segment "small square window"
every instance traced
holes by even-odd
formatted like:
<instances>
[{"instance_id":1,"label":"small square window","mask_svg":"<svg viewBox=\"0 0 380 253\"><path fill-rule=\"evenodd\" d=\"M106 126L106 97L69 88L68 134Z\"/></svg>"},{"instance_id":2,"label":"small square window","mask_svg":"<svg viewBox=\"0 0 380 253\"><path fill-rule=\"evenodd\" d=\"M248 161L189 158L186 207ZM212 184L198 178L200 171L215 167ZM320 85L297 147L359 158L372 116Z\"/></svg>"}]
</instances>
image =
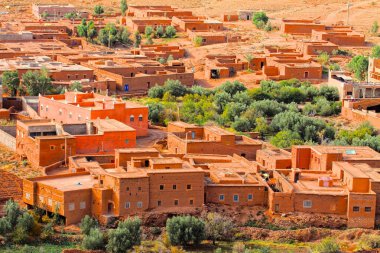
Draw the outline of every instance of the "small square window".
<instances>
[{"instance_id":1,"label":"small square window","mask_svg":"<svg viewBox=\"0 0 380 253\"><path fill-rule=\"evenodd\" d=\"M173 185L172 187L174 191L175 190L177 189L177 185Z\"/></svg>"},{"instance_id":2,"label":"small square window","mask_svg":"<svg viewBox=\"0 0 380 253\"><path fill-rule=\"evenodd\" d=\"M371 212L371 207L365 207L365 212Z\"/></svg>"},{"instance_id":3,"label":"small square window","mask_svg":"<svg viewBox=\"0 0 380 253\"><path fill-rule=\"evenodd\" d=\"M353 206L353 212L359 212L360 211L360 207L358 206Z\"/></svg>"},{"instance_id":4,"label":"small square window","mask_svg":"<svg viewBox=\"0 0 380 253\"><path fill-rule=\"evenodd\" d=\"M44 201L44 197L43 196L39 196L39 200L42 204Z\"/></svg>"},{"instance_id":5,"label":"small square window","mask_svg":"<svg viewBox=\"0 0 380 253\"><path fill-rule=\"evenodd\" d=\"M138 208L142 208L142 202L140 200L138 203L137 201L137 206Z\"/></svg>"},{"instance_id":6,"label":"small square window","mask_svg":"<svg viewBox=\"0 0 380 253\"><path fill-rule=\"evenodd\" d=\"M164 185L160 185L160 190L164 190Z\"/></svg>"},{"instance_id":7,"label":"small square window","mask_svg":"<svg viewBox=\"0 0 380 253\"><path fill-rule=\"evenodd\" d=\"M63 144L61 144L61 149L64 150L65 150L65 145Z\"/></svg>"},{"instance_id":8,"label":"small square window","mask_svg":"<svg viewBox=\"0 0 380 253\"><path fill-rule=\"evenodd\" d=\"M189 204L192 205L194 204L194 200L192 199L190 199Z\"/></svg>"},{"instance_id":9,"label":"small square window","mask_svg":"<svg viewBox=\"0 0 380 253\"><path fill-rule=\"evenodd\" d=\"M69 211L74 211L75 209L75 203L69 203Z\"/></svg>"},{"instance_id":10,"label":"small square window","mask_svg":"<svg viewBox=\"0 0 380 253\"><path fill-rule=\"evenodd\" d=\"M191 184L188 184L187 186L187 190L191 190L192 188Z\"/></svg>"},{"instance_id":11,"label":"small square window","mask_svg":"<svg viewBox=\"0 0 380 253\"><path fill-rule=\"evenodd\" d=\"M127 186L126 191L129 191L131 189L128 187Z\"/></svg>"},{"instance_id":12,"label":"small square window","mask_svg":"<svg viewBox=\"0 0 380 253\"><path fill-rule=\"evenodd\" d=\"M219 195L219 199L220 201L224 201L225 197L224 199L224 194L220 194L222 195Z\"/></svg>"},{"instance_id":13,"label":"small square window","mask_svg":"<svg viewBox=\"0 0 380 253\"><path fill-rule=\"evenodd\" d=\"M125 208L128 209L130 208L130 202L126 202L125 204Z\"/></svg>"},{"instance_id":14,"label":"small square window","mask_svg":"<svg viewBox=\"0 0 380 253\"><path fill-rule=\"evenodd\" d=\"M83 201L81 202L80 203L80 209L85 209L86 207L86 203L87 202Z\"/></svg>"},{"instance_id":15,"label":"small square window","mask_svg":"<svg viewBox=\"0 0 380 253\"><path fill-rule=\"evenodd\" d=\"M253 195L252 194L248 194L248 200L253 200Z\"/></svg>"},{"instance_id":16,"label":"small square window","mask_svg":"<svg viewBox=\"0 0 380 253\"><path fill-rule=\"evenodd\" d=\"M306 208L311 208L312 206L312 201L310 200L304 200L303 203L303 207Z\"/></svg>"},{"instance_id":17,"label":"small square window","mask_svg":"<svg viewBox=\"0 0 380 253\"><path fill-rule=\"evenodd\" d=\"M174 205L177 206L178 206L179 202L179 200L174 200Z\"/></svg>"},{"instance_id":18,"label":"small square window","mask_svg":"<svg viewBox=\"0 0 380 253\"><path fill-rule=\"evenodd\" d=\"M239 195L235 195L237 194L233 195L233 201L235 202L239 202Z\"/></svg>"},{"instance_id":19,"label":"small square window","mask_svg":"<svg viewBox=\"0 0 380 253\"><path fill-rule=\"evenodd\" d=\"M142 189L142 187L138 187L138 191L141 191Z\"/></svg>"},{"instance_id":20,"label":"small square window","mask_svg":"<svg viewBox=\"0 0 380 253\"><path fill-rule=\"evenodd\" d=\"M54 145L50 145L50 150L55 150L55 146Z\"/></svg>"},{"instance_id":21,"label":"small square window","mask_svg":"<svg viewBox=\"0 0 380 253\"><path fill-rule=\"evenodd\" d=\"M159 200L157 203L158 206L161 206L162 202Z\"/></svg>"}]
</instances>

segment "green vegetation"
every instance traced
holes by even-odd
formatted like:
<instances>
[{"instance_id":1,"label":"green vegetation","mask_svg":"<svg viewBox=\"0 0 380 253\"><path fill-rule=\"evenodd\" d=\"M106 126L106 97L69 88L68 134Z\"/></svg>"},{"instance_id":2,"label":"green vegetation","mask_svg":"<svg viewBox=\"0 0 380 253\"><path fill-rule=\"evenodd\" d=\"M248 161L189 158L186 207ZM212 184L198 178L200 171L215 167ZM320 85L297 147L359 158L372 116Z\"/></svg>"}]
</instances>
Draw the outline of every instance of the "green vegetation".
<instances>
[{"instance_id":1,"label":"green vegetation","mask_svg":"<svg viewBox=\"0 0 380 253\"><path fill-rule=\"evenodd\" d=\"M196 36L195 38L194 36L193 43L195 47L199 47L203 45L203 37L199 36Z\"/></svg>"},{"instance_id":2,"label":"green vegetation","mask_svg":"<svg viewBox=\"0 0 380 253\"><path fill-rule=\"evenodd\" d=\"M134 35L134 47L137 48L140 46L142 38L139 32L137 30Z\"/></svg>"},{"instance_id":3,"label":"green vegetation","mask_svg":"<svg viewBox=\"0 0 380 253\"><path fill-rule=\"evenodd\" d=\"M79 37L84 37L88 40L92 42L94 42L94 39L97 35L97 30L96 30L94 22L92 21L87 22L86 19L82 19L82 20L81 24L77 26L77 32Z\"/></svg>"},{"instance_id":4,"label":"green vegetation","mask_svg":"<svg viewBox=\"0 0 380 253\"><path fill-rule=\"evenodd\" d=\"M130 33L127 29L126 27L121 27L117 28L114 23L108 23L105 27L99 31L98 40L102 45L106 46L111 47L115 46L116 43L119 43L123 45L127 45L127 46L132 44L132 40L128 37L130 37Z\"/></svg>"},{"instance_id":5,"label":"green vegetation","mask_svg":"<svg viewBox=\"0 0 380 253\"><path fill-rule=\"evenodd\" d=\"M380 248L380 235L368 234L363 234L360 238L360 239L357 246L357 250L360 250L367 251L375 249Z\"/></svg>"},{"instance_id":6,"label":"green vegetation","mask_svg":"<svg viewBox=\"0 0 380 253\"><path fill-rule=\"evenodd\" d=\"M354 73L356 79L360 80L358 81L363 81L366 79L367 75L368 66L369 64L368 57L366 57L362 55L358 55L354 57L353 57L347 66L350 71Z\"/></svg>"},{"instance_id":7,"label":"green vegetation","mask_svg":"<svg viewBox=\"0 0 380 253\"><path fill-rule=\"evenodd\" d=\"M91 230L98 228L98 223L96 219L92 218L88 215L86 215L81 221L80 226L81 232L86 235L89 235Z\"/></svg>"},{"instance_id":8,"label":"green vegetation","mask_svg":"<svg viewBox=\"0 0 380 253\"><path fill-rule=\"evenodd\" d=\"M192 244L197 245L204 239L205 235L205 223L201 220L195 217L191 216L177 216L167 220L166 224L166 228L167 234L169 240L172 245L182 245L184 246Z\"/></svg>"},{"instance_id":9,"label":"green vegetation","mask_svg":"<svg viewBox=\"0 0 380 253\"><path fill-rule=\"evenodd\" d=\"M217 213L208 213L206 217L205 218L205 234L207 239L212 240L213 244L215 245L217 240L218 241L228 241L232 239L234 234L235 226L232 221L232 220Z\"/></svg>"},{"instance_id":10,"label":"green vegetation","mask_svg":"<svg viewBox=\"0 0 380 253\"><path fill-rule=\"evenodd\" d=\"M262 12L258 12L254 13L253 18L252 20L255 26L259 29L263 29L265 28L267 24L269 19L266 14L267 13L260 11Z\"/></svg>"},{"instance_id":11,"label":"green vegetation","mask_svg":"<svg viewBox=\"0 0 380 253\"><path fill-rule=\"evenodd\" d=\"M337 241L333 238L325 238L319 243L315 246L314 252L319 253L339 253L340 251L340 246Z\"/></svg>"},{"instance_id":12,"label":"green vegetation","mask_svg":"<svg viewBox=\"0 0 380 253\"><path fill-rule=\"evenodd\" d=\"M376 36L378 35L379 25L377 21L374 21L374 22L371 27L370 32L372 35Z\"/></svg>"},{"instance_id":13,"label":"green vegetation","mask_svg":"<svg viewBox=\"0 0 380 253\"><path fill-rule=\"evenodd\" d=\"M20 80L18 76L18 72L16 71L4 71L2 75L2 85L6 88L8 95L12 96L16 96L17 94L17 92L20 86Z\"/></svg>"},{"instance_id":14,"label":"green vegetation","mask_svg":"<svg viewBox=\"0 0 380 253\"><path fill-rule=\"evenodd\" d=\"M379 59L380 57L380 46L378 45L377 45L372 48L371 57L376 58L374 59Z\"/></svg>"},{"instance_id":15,"label":"green vegetation","mask_svg":"<svg viewBox=\"0 0 380 253\"><path fill-rule=\"evenodd\" d=\"M96 15L100 15L104 13L105 11L104 12L104 7L100 5L96 5L94 8L93 14Z\"/></svg>"},{"instance_id":16,"label":"green vegetation","mask_svg":"<svg viewBox=\"0 0 380 253\"><path fill-rule=\"evenodd\" d=\"M120 9L123 16L125 16L126 12L128 9L127 1L125 0L121 0L120 3Z\"/></svg>"},{"instance_id":17,"label":"green vegetation","mask_svg":"<svg viewBox=\"0 0 380 253\"><path fill-rule=\"evenodd\" d=\"M42 69L41 71L28 71L24 74L22 75L23 85L25 86L27 93L31 96L37 96L40 94L42 95L49 94L53 88L51 81L51 78L50 78L46 69Z\"/></svg>"},{"instance_id":18,"label":"green vegetation","mask_svg":"<svg viewBox=\"0 0 380 253\"><path fill-rule=\"evenodd\" d=\"M70 83L69 90L70 91L79 91L79 92L83 91L83 87L81 83L77 81L73 82L71 85Z\"/></svg>"},{"instance_id":19,"label":"green vegetation","mask_svg":"<svg viewBox=\"0 0 380 253\"><path fill-rule=\"evenodd\" d=\"M108 242L106 246L107 251L111 253L123 253L130 249L135 245L139 245L141 242L141 220L137 218L128 218L128 219L119 223L117 229L112 229L108 231Z\"/></svg>"}]
</instances>

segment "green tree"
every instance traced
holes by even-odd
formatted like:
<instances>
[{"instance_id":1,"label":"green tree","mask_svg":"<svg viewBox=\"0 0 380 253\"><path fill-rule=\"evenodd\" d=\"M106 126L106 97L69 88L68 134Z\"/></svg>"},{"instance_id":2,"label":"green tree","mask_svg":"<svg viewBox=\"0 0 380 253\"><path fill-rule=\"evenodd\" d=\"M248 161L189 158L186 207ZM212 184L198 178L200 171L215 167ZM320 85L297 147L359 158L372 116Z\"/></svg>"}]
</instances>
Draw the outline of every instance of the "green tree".
<instances>
[{"instance_id":1,"label":"green tree","mask_svg":"<svg viewBox=\"0 0 380 253\"><path fill-rule=\"evenodd\" d=\"M262 29L263 29L268 22L269 18L267 17L266 13L261 11L262 12L258 12L254 13L253 18L253 22L257 28Z\"/></svg>"},{"instance_id":2,"label":"green tree","mask_svg":"<svg viewBox=\"0 0 380 253\"><path fill-rule=\"evenodd\" d=\"M63 16L66 18L70 20L74 20L73 21L78 17L78 14L75 12L69 12L71 13L67 13Z\"/></svg>"},{"instance_id":3,"label":"green tree","mask_svg":"<svg viewBox=\"0 0 380 253\"><path fill-rule=\"evenodd\" d=\"M96 5L94 8L94 12L93 10L94 15L100 15L104 13L104 7L100 5Z\"/></svg>"},{"instance_id":4,"label":"green tree","mask_svg":"<svg viewBox=\"0 0 380 253\"><path fill-rule=\"evenodd\" d=\"M151 122L155 124L159 124L163 125L164 124L165 114L165 107L160 103L149 103L148 106L149 112L148 117Z\"/></svg>"},{"instance_id":5,"label":"green tree","mask_svg":"<svg viewBox=\"0 0 380 253\"><path fill-rule=\"evenodd\" d=\"M81 221L80 226L81 232L86 235L90 235L89 234L92 228L93 229L94 229L98 227L98 223L96 219L94 218L92 218L88 215L86 215Z\"/></svg>"},{"instance_id":6,"label":"green tree","mask_svg":"<svg viewBox=\"0 0 380 253\"><path fill-rule=\"evenodd\" d=\"M167 235L169 240L172 245L183 245L183 246L191 244L198 245L205 237L205 225L203 221L195 217L191 216L177 216L167 220L166 225L166 229Z\"/></svg>"},{"instance_id":7,"label":"green tree","mask_svg":"<svg viewBox=\"0 0 380 253\"><path fill-rule=\"evenodd\" d=\"M172 26L167 26L165 29L165 36L168 38L174 38L176 36L176 32L177 32L175 28Z\"/></svg>"},{"instance_id":8,"label":"green tree","mask_svg":"<svg viewBox=\"0 0 380 253\"><path fill-rule=\"evenodd\" d=\"M82 245L83 248L89 250L100 250L104 249L105 246L104 241L104 236L102 232L101 232L99 228L92 228L89 233L89 234L84 236L83 238Z\"/></svg>"},{"instance_id":9,"label":"green tree","mask_svg":"<svg viewBox=\"0 0 380 253\"><path fill-rule=\"evenodd\" d=\"M118 40L118 31L116 27L113 23L108 23L104 28L99 31L98 39L100 43L104 45L105 46L111 47L115 45L115 44Z\"/></svg>"},{"instance_id":10,"label":"green tree","mask_svg":"<svg viewBox=\"0 0 380 253\"><path fill-rule=\"evenodd\" d=\"M318 55L317 60L321 65L325 66L329 63L330 59L330 57L328 53L326 52L322 52Z\"/></svg>"},{"instance_id":11,"label":"green tree","mask_svg":"<svg viewBox=\"0 0 380 253\"><path fill-rule=\"evenodd\" d=\"M83 91L83 87L81 83L77 81L73 82L71 85L70 83L69 90L70 91L79 91L79 92Z\"/></svg>"},{"instance_id":12,"label":"green tree","mask_svg":"<svg viewBox=\"0 0 380 253\"><path fill-rule=\"evenodd\" d=\"M228 81L227 81L215 89L216 92L224 91L228 93L231 96L233 96L238 92L246 91L247 90L245 86L241 82L237 81L232 82Z\"/></svg>"},{"instance_id":13,"label":"green tree","mask_svg":"<svg viewBox=\"0 0 380 253\"><path fill-rule=\"evenodd\" d=\"M166 62L169 62L174 60L174 59L173 55L170 54L167 59Z\"/></svg>"},{"instance_id":14,"label":"green tree","mask_svg":"<svg viewBox=\"0 0 380 253\"><path fill-rule=\"evenodd\" d=\"M23 83L25 86L29 95L32 96L38 96L39 94L44 95L49 93L53 86L52 85L51 80L46 69L43 69L39 71L28 71L24 74L22 76Z\"/></svg>"},{"instance_id":15,"label":"green tree","mask_svg":"<svg viewBox=\"0 0 380 253\"><path fill-rule=\"evenodd\" d=\"M145 27L145 31L144 33L146 38L153 36L154 36L154 30L152 26L147 26Z\"/></svg>"},{"instance_id":16,"label":"green tree","mask_svg":"<svg viewBox=\"0 0 380 253\"><path fill-rule=\"evenodd\" d=\"M372 35L377 36L379 28L379 25L377 21L374 21L371 27L370 31Z\"/></svg>"},{"instance_id":17,"label":"green tree","mask_svg":"<svg viewBox=\"0 0 380 253\"><path fill-rule=\"evenodd\" d=\"M4 85L5 86L7 90L9 95L13 97L17 95L17 91L20 85L20 81L18 76L18 72L16 71L4 71L2 75L2 85Z\"/></svg>"},{"instance_id":18,"label":"green tree","mask_svg":"<svg viewBox=\"0 0 380 253\"><path fill-rule=\"evenodd\" d=\"M279 148L288 148L292 146L293 145L303 144L303 142L298 134L293 132L289 130L285 130L278 132L276 135L271 138L270 143L275 146Z\"/></svg>"},{"instance_id":19,"label":"green tree","mask_svg":"<svg viewBox=\"0 0 380 253\"><path fill-rule=\"evenodd\" d=\"M108 243L106 246L107 251L113 253L123 253L130 249L135 245L139 245L141 242L141 220L138 218L128 218L127 220L120 222L116 229L110 229L108 236Z\"/></svg>"},{"instance_id":20,"label":"green tree","mask_svg":"<svg viewBox=\"0 0 380 253\"><path fill-rule=\"evenodd\" d=\"M157 27L156 30L155 35L156 33L157 38L161 38L164 37L165 34L163 26L161 26L161 25Z\"/></svg>"},{"instance_id":21,"label":"green tree","mask_svg":"<svg viewBox=\"0 0 380 253\"><path fill-rule=\"evenodd\" d=\"M154 43L152 37L153 36L148 36L145 43L147 45L153 45Z\"/></svg>"},{"instance_id":22,"label":"green tree","mask_svg":"<svg viewBox=\"0 0 380 253\"><path fill-rule=\"evenodd\" d=\"M94 21L93 22L92 20L88 22L87 27L87 36L86 36L90 41L94 41L92 40L97 36L97 32Z\"/></svg>"},{"instance_id":23,"label":"green tree","mask_svg":"<svg viewBox=\"0 0 380 253\"><path fill-rule=\"evenodd\" d=\"M339 92L337 88L336 87L326 86L322 86L319 91L319 96L321 96L325 97L328 101L338 101L339 99Z\"/></svg>"},{"instance_id":24,"label":"green tree","mask_svg":"<svg viewBox=\"0 0 380 253\"><path fill-rule=\"evenodd\" d=\"M189 93L188 88L181 84L182 83L178 80L174 80L168 79L164 84L164 93L169 92L170 95L177 97L181 97Z\"/></svg>"},{"instance_id":25,"label":"green tree","mask_svg":"<svg viewBox=\"0 0 380 253\"><path fill-rule=\"evenodd\" d=\"M379 59L380 57L380 45L377 45L373 47L372 50L371 57L376 58L374 59Z\"/></svg>"},{"instance_id":26,"label":"green tree","mask_svg":"<svg viewBox=\"0 0 380 253\"><path fill-rule=\"evenodd\" d=\"M193 38L193 43L195 47L199 47L203 45L203 37L199 36L197 36Z\"/></svg>"},{"instance_id":27,"label":"green tree","mask_svg":"<svg viewBox=\"0 0 380 253\"><path fill-rule=\"evenodd\" d=\"M126 12L128 8L127 1L125 0L121 0L120 3L120 9L123 16L127 15L126 14Z\"/></svg>"},{"instance_id":28,"label":"green tree","mask_svg":"<svg viewBox=\"0 0 380 253\"><path fill-rule=\"evenodd\" d=\"M77 27L77 32L79 37L87 37L87 24L86 19L82 19L81 24L80 23Z\"/></svg>"},{"instance_id":29,"label":"green tree","mask_svg":"<svg viewBox=\"0 0 380 253\"><path fill-rule=\"evenodd\" d=\"M349 63L348 66L349 70L354 73L356 79L362 81L366 79L368 67L369 64L368 57L366 57L362 55L358 55L354 57L353 57Z\"/></svg>"},{"instance_id":30,"label":"green tree","mask_svg":"<svg viewBox=\"0 0 380 253\"><path fill-rule=\"evenodd\" d=\"M230 240L232 239L234 234L235 226L233 222L230 218L221 215L217 213L208 213L205 220L205 234L207 239L212 240L212 241L215 246L216 241L222 240L225 241Z\"/></svg>"},{"instance_id":31,"label":"green tree","mask_svg":"<svg viewBox=\"0 0 380 253\"><path fill-rule=\"evenodd\" d=\"M269 133L270 132L270 128L268 123L266 119L263 117L258 117L257 119L256 117L255 124L256 124L255 131L260 133L262 139L264 139L265 135Z\"/></svg>"},{"instance_id":32,"label":"green tree","mask_svg":"<svg viewBox=\"0 0 380 253\"><path fill-rule=\"evenodd\" d=\"M244 57L248 63L248 71L251 71L251 67L250 69L251 66L251 63L254 58L255 57L251 54L246 54Z\"/></svg>"},{"instance_id":33,"label":"green tree","mask_svg":"<svg viewBox=\"0 0 380 253\"><path fill-rule=\"evenodd\" d=\"M126 27L123 27L119 28L117 36L117 41L124 45L130 45L132 44L132 40L130 38L131 33L130 33Z\"/></svg>"}]
</instances>

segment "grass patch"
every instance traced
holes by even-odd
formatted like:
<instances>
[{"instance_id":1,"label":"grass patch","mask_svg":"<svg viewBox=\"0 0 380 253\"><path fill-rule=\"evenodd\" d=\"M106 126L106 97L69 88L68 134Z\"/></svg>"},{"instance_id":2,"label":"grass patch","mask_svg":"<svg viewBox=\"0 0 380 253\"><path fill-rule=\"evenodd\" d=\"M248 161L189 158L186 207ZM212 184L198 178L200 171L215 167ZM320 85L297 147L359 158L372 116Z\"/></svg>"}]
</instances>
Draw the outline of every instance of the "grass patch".
<instances>
[{"instance_id":1,"label":"grass patch","mask_svg":"<svg viewBox=\"0 0 380 253\"><path fill-rule=\"evenodd\" d=\"M1 246L0 248L0 252L3 253L56 253L60 253L65 249L73 248L77 248L78 243L66 241L58 244L50 243L44 243L32 245L9 245Z\"/></svg>"}]
</instances>

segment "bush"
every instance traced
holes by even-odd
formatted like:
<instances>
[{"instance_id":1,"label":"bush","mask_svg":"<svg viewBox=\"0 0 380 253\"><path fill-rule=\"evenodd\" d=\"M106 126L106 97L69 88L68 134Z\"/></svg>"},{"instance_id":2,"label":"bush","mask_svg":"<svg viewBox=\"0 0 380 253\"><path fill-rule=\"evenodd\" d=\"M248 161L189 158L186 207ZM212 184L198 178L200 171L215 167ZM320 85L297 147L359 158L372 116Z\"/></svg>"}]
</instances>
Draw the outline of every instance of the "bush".
<instances>
[{"instance_id":1,"label":"bush","mask_svg":"<svg viewBox=\"0 0 380 253\"><path fill-rule=\"evenodd\" d=\"M251 130L251 126L250 122L247 118L243 117L240 117L232 123L231 127L235 130L241 132L249 132Z\"/></svg>"},{"instance_id":2,"label":"bush","mask_svg":"<svg viewBox=\"0 0 380 253\"><path fill-rule=\"evenodd\" d=\"M43 229L41 235L41 239L50 239L54 234L54 232L53 223L48 223Z\"/></svg>"},{"instance_id":3,"label":"bush","mask_svg":"<svg viewBox=\"0 0 380 253\"><path fill-rule=\"evenodd\" d=\"M263 29L268 22L269 18L267 16L265 12L256 12L253 16L253 22L257 28L262 29Z\"/></svg>"},{"instance_id":4,"label":"bush","mask_svg":"<svg viewBox=\"0 0 380 253\"><path fill-rule=\"evenodd\" d=\"M293 132L289 130L283 130L279 132L276 135L271 138L270 143L275 146L279 148L288 148L292 146L292 145L296 145L303 144L303 142L299 134Z\"/></svg>"},{"instance_id":5,"label":"bush","mask_svg":"<svg viewBox=\"0 0 380 253\"><path fill-rule=\"evenodd\" d=\"M101 232L99 228L94 228L90 230L89 234L84 236L82 243L82 247L89 250L99 250L104 249L104 236L102 232Z\"/></svg>"},{"instance_id":6,"label":"bush","mask_svg":"<svg viewBox=\"0 0 380 253\"><path fill-rule=\"evenodd\" d=\"M176 32L177 32L175 28L172 26L167 26L165 30L165 36L168 38L174 38L176 36Z\"/></svg>"},{"instance_id":7,"label":"bush","mask_svg":"<svg viewBox=\"0 0 380 253\"><path fill-rule=\"evenodd\" d=\"M100 15L104 13L104 9L103 6L99 5L96 5L94 8L94 14L96 15Z\"/></svg>"},{"instance_id":8,"label":"bush","mask_svg":"<svg viewBox=\"0 0 380 253\"><path fill-rule=\"evenodd\" d=\"M193 38L193 43L195 47L199 47L203 45L203 38L201 36L197 36Z\"/></svg>"},{"instance_id":9,"label":"bush","mask_svg":"<svg viewBox=\"0 0 380 253\"><path fill-rule=\"evenodd\" d=\"M323 96L324 97L329 101L338 101L339 99L339 92L337 88L336 87L324 86L320 88L319 92L319 96Z\"/></svg>"},{"instance_id":10,"label":"bush","mask_svg":"<svg viewBox=\"0 0 380 253\"><path fill-rule=\"evenodd\" d=\"M189 93L187 87L183 86L179 80L174 80L168 79L164 84L164 93L168 92L171 95L177 97L181 97Z\"/></svg>"},{"instance_id":11,"label":"bush","mask_svg":"<svg viewBox=\"0 0 380 253\"><path fill-rule=\"evenodd\" d=\"M208 213L206 217L205 224L205 230L206 238L213 241L213 245L218 240L231 240L233 237L235 226L231 219L228 218L217 213Z\"/></svg>"},{"instance_id":12,"label":"bush","mask_svg":"<svg viewBox=\"0 0 380 253\"><path fill-rule=\"evenodd\" d=\"M107 251L113 253L123 253L130 249L135 245L139 245L141 242L141 220L137 218L133 219L129 218L124 221L119 223L118 227L109 231L108 238L108 243L106 247Z\"/></svg>"},{"instance_id":13,"label":"bush","mask_svg":"<svg viewBox=\"0 0 380 253\"><path fill-rule=\"evenodd\" d=\"M96 219L95 218L91 218L89 215L86 215L81 221L80 226L81 232L86 235L90 235L89 234L92 228L93 229L98 227L98 223Z\"/></svg>"},{"instance_id":14,"label":"bush","mask_svg":"<svg viewBox=\"0 0 380 253\"><path fill-rule=\"evenodd\" d=\"M148 97L153 98L158 98L162 99L163 96L165 92L165 90L163 86L159 86L157 85L149 89L148 93Z\"/></svg>"},{"instance_id":15,"label":"bush","mask_svg":"<svg viewBox=\"0 0 380 253\"><path fill-rule=\"evenodd\" d=\"M145 28L145 32L144 32L146 37L148 37L146 38L150 37L154 35L154 30L152 26L146 26Z\"/></svg>"},{"instance_id":16,"label":"bush","mask_svg":"<svg viewBox=\"0 0 380 253\"><path fill-rule=\"evenodd\" d=\"M339 253L340 251L340 246L334 238L326 238L321 241L321 242L317 244L315 248L315 252L320 253Z\"/></svg>"},{"instance_id":17,"label":"bush","mask_svg":"<svg viewBox=\"0 0 380 253\"><path fill-rule=\"evenodd\" d=\"M380 235L372 234L363 234L360 238L357 249L360 250L370 250L380 248Z\"/></svg>"},{"instance_id":18,"label":"bush","mask_svg":"<svg viewBox=\"0 0 380 253\"><path fill-rule=\"evenodd\" d=\"M169 240L172 245L181 245L185 246L186 245L193 244L197 245L204 239L205 235L205 225L203 221L195 217L191 216L177 216L167 220L166 225L166 229Z\"/></svg>"},{"instance_id":19,"label":"bush","mask_svg":"<svg viewBox=\"0 0 380 253\"><path fill-rule=\"evenodd\" d=\"M369 64L368 57L366 57L362 55L358 55L354 57L353 57L347 66L351 72L353 72L355 76L355 78L359 80L360 81L362 81L366 79L368 67Z\"/></svg>"},{"instance_id":20,"label":"bush","mask_svg":"<svg viewBox=\"0 0 380 253\"><path fill-rule=\"evenodd\" d=\"M165 35L165 34L163 26L158 26L156 29L156 34L155 32L156 37L161 38Z\"/></svg>"}]
</instances>

